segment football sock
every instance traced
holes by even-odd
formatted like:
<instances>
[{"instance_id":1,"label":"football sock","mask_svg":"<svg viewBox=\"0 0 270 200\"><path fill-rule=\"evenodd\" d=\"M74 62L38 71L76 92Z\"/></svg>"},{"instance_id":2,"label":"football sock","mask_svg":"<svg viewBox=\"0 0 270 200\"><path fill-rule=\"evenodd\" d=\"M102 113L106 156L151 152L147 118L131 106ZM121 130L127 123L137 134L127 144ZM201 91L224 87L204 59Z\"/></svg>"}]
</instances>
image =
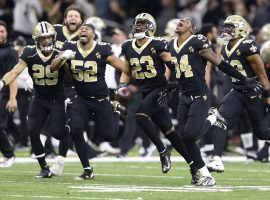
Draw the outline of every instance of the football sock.
<instances>
[{"instance_id":1,"label":"football sock","mask_svg":"<svg viewBox=\"0 0 270 200\"><path fill-rule=\"evenodd\" d=\"M68 150L70 147L72 143L72 140L70 135L68 135L62 140L60 140L59 145L59 155L60 155L64 157L66 157Z\"/></svg>"},{"instance_id":2,"label":"football sock","mask_svg":"<svg viewBox=\"0 0 270 200\"><path fill-rule=\"evenodd\" d=\"M197 168L198 169L199 169L206 165L205 164L201 156L200 150L199 149L195 141L185 141L185 143L188 153L190 157L194 163L194 164Z\"/></svg>"},{"instance_id":3,"label":"football sock","mask_svg":"<svg viewBox=\"0 0 270 200\"><path fill-rule=\"evenodd\" d=\"M185 159L187 163L191 163L192 161L192 160L189 155L186 148L184 143L183 140L182 136L175 131L174 131L164 136L171 142L172 145L179 154Z\"/></svg>"},{"instance_id":4,"label":"football sock","mask_svg":"<svg viewBox=\"0 0 270 200\"><path fill-rule=\"evenodd\" d=\"M159 136L159 133L157 133L155 128L152 122L147 116L141 115L136 115L136 120L138 124L144 131L150 139L154 144L159 152L161 152L165 150L166 149Z\"/></svg>"},{"instance_id":5,"label":"football sock","mask_svg":"<svg viewBox=\"0 0 270 200\"><path fill-rule=\"evenodd\" d=\"M218 127L215 131L213 139L214 147L213 156L215 156L216 155L221 157L223 153L224 146L226 142L227 136L227 134L225 130L219 128Z\"/></svg>"}]
</instances>

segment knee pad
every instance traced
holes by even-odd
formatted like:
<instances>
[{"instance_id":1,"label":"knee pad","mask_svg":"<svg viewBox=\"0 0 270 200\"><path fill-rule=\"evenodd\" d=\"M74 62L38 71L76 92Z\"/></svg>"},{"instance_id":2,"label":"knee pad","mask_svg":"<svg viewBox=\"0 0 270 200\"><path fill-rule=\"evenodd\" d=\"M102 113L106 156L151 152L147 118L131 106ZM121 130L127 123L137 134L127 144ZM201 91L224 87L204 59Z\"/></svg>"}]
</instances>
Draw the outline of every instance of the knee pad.
<instances>
[{"instance_id":1,"label":"knee pad","mask_svg":"<svg viewBox=\"0 0 270 200\"><path fill-rule=\"evenodd\" d=\"M149 117L146 115L136 115L136 120L138 124L141 124L146 121L148 122L149 121Z\"/></svg>"}]
</instances>

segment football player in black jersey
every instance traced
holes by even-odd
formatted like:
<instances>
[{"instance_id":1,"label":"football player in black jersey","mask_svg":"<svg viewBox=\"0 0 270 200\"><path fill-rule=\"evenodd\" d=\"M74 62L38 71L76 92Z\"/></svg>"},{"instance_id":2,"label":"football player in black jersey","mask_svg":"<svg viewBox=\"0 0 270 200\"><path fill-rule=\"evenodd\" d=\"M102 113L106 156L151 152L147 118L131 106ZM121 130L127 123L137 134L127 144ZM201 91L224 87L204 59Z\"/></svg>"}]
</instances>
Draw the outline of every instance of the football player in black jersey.
<instances>
[{"instance_id":1,"label":"football player in black jersey","mask_svg":"<svg viewBox=\"0 0 270 200\"><path fill-rule=\"evenodd\" d=\"M223 60L235 66L235 68L245 76L250 77L257 76L264 88L262 94L258 94L253 90L247 88L240 82L232 77L232 85L233 89L224 97L218 110L214 109L210 109L210 115L208 119L211 124L218 126L224 129L233 127L239 120L240 116L244 109L247 110L253 130L254 135L261 140L270 140L270 132L268 129L268 119L267 114L269 113L270 103L270 88L268 79L264 68L264 64L259 53L259 48L255 41L251 39L245 39L248 34L249 26L247 22L243 17L236 15L231 15L223 22L223 31L221 35L227 42L223 45L221 53ZM223 151L223 147L227 137L223 137L214 147L214 160L206 166L213 171L224 171L224 167L220 157ZM226 136L226 130L222 133Z\"/></svg>"},{"instance_id":2,"label":"football player in black jersey","mask_svg":"<svg viewBox=\"0 0 270 200\"><path fill-rule=\"evenodd\" d=\"M40 173L34 178L51 178L51 173L45 159L45 153L44 148L40 140L40 133L45 121L49 116L50 120L50 131L55 138L60 140L64 138L68 131L65 127L64 94L63 82L64 68L54 71L50 70L50 64L53 58L55 58L58 54L60 52L54 49L55 37L55 30L53 26L47 22L43 21L36 25L33 31L33 38L36 42L36 46L29 46L25 47L17 65L13 69L13 70L6 74L1 81L5 85L10 85L27 66L29 74L33 80L34 86L34 94L29 108L28 117L28 129L34 154L38 161L41 168Z\"/></svg>"},{"instance_id":3,"label":"football player in black jersey","mask_svg":"<svg viewBox=\"0 0 270 200\"><path fill-rule=\"evenodd\" d=\"M156 131L153 122L158 126L166 138L170 141L173 146L185 159L190 166L193 175L192 182L196 182L196 170L193 166L192 161L187 153L184 143L180 135L178 135L174 127L170 118L168 107L159 107L157 101L159 94L167 85L166 77L165 76L166 64L170 67L172 67L171 60L171 56L167 49L167 43L165 39L153 37L156 30L156 23L153 17L147 13L142 13L136 16L132 29L134 39L126 41L122 46L122 52L125 57L125 63L129 66L130 74L122 73L120 80L119 88L124 87L129 83L132 77L142 92L143 99L136 113L136 120L138 124L145 132L158 149L162 166L162 172L166 173L170 170L171 164L170 157L170 153L165 147Z\"/></svg>"},{"instance_id":4,"label":"football player in black jersey","mask_svg":"<svg viewBox=\"0 0 270 200\"><path fill-rule=\"evenodd\" d=\"M218 59L215 53L211 51L207 38L202 35L194 35L196 28L191 18L184 18L179 20L176 30L178 34L178 38L173 39L169 44L168 48L171 54L173 63L174 63L176 71L176 77L178 78L180 93L179 98L178 113L179 133L183 136L188 152L199 172L200 178L196 184L198 186L211 186L215 184L215 180L211 175L205 165L196 142L199 137L201 127L206 118L209 107L209 93L205 78L205 68L208 61L217 66L224 72L238 79L249 86L256 86L254 79L247 78L227 63Z\"/></svg>"},{"instance_id":5,"label":"football player in black jersey","mask_svg":"<svg viewBox=\"0 0 270 200\"><path fill-rule=\"evenodd\" d=\"M79 6L75 5L71 5L65 10L64 17L64 21L63 25L59 24L54 25L56 33L56 40L55 45L58 50L61 50L65 41L78 41L78 32L81 25L84 20L85 15ZM65 140L60 140L59 145L59 155L55 158L55 162L50 169L53 175L57 176L61 176L64 166L64 160L70 147L72 142L69 135L63 139ZM74 100L76 93L73 83L71 75L64 75L64 88L66 108L66 117L67 123L69 122L71 113L70 114L70 109Z\"/></svg>"},{"instance_id":6,"label":"football player in black jersey","mask_svg":"<svg viewBox=\"0 0 270 200\"><path fill-rule=\"evenodd\" d=\"M86 149L86 143L83 136L83 131L90 115L93 115L96 124L98 128L99 137L107 141L112 141L116 135L113 110L108 95L108 89L105 80L105 68L107 63L119 70L124 69L124 63L112 53L110 45L107 43L99 43L94 40L95 36L94 26L90 24L83 24L79 30L79 41L75 42L71 41L66 42L63 47L62 51L57 58L53 60L51 67L54 71L55 70L66 64L69 66L70 72L73 78L74 84L77 94L74 102L71 108L71 135L74 142L79 157L83 166L84 170L81 176L74 178L77 180L90 179L94 178L93 170L90 166Z\"/></svg>"}]
</instances>

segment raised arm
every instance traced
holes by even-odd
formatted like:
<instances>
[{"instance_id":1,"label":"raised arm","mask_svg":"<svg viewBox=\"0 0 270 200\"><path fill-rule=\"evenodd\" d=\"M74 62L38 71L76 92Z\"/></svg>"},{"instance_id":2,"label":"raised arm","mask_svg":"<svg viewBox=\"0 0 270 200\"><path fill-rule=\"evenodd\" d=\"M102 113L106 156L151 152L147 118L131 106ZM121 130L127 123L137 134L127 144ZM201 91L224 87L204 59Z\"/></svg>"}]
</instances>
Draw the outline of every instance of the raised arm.
<instances>
[{"instance_id":1,"label":"raised arm","mask_svg":"<svg viewBox=\"0 0 270 200\"><path fill-rule=\"evenodd\" d=\"M53 59L51 64L50 67L52 71L55 71L59 69L65 64L67 60L73 59L75 56L76 52L75 52L71 50L64 50L66 51L61 51L55 59Z\"/></svg>"},{"instance_id":2,"label":"raised arm","mask_svg":"<svg viewBox=\"0 0 270 200\"><path fill-rule=\"evenodd\" d=\"M203 49L199 51L200 55L201 56L206 60L210 62L214 65L216 66L222 71L228 75L237 79L243 82L248 78L243 75L237 70L234 67L227 63L223 61L219 58L218 57L215 53L208 48L207 49Z\"/></svg>"},{"instance_id":3,"label":"raised arm","mask_svg":"<svg viewBox=\"0 0 270 200\"><path fill-rule=\"evenodd\" d=\"M8 85L12 83L22 72L27 66L27 65L23 60L19 59L19 61L12 70L5 74L2 80L1 81L4 85ZM2 89L0 85L0 90Z\"/></svg>"}]
</instances>

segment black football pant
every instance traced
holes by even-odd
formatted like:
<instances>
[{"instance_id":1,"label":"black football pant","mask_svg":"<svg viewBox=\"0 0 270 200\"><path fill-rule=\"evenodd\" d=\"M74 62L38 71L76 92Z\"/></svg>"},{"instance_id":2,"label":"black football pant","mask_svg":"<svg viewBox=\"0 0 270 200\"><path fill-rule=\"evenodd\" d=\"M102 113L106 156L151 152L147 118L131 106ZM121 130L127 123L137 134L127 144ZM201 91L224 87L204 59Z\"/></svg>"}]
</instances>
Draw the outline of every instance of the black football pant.
<instances>
[{"instance_id":1,"label":"black football pant","mask_svg":"<svg viewBox=\"0 0 270 200\"><path fill-rule=\"evenodd\" d=\"M7 134L7 130L8 116L9 114L7 110L6 109L6 105L8 101L7 99L1 99L0 102L0 150L1 152L6 158L10 158L14 156L14 150L11 146L8 139Z\"/></svg>"},{"instance_id":2,"label":"black football pant","mask_svg":"<svg viewBox=\"0 0 270 200\"><path fill-rule=\"evenodd\" d=\"M78 96L75 99L73 104L71 108L71 136L74 142L78 155L83 166L83 168L90 167L87 153L87 144L83 136L83 132L88 121L90 116L93 114L95 123L97 128L95 134L98 134L100 139L101 138L105 141L111 142L116 137L115 132L116 134L115 128L116 129L114 120L113 109L109 99L107 98L99 98L86 100Z\"/></svg>"},{"instance_id":3,"label":"black football pant","mask_svg":"<svg viewBox=\"0 0 270 200\"><path fill-rule=\"evenodd\" d=\"M178 112L178 120L179 126L178 130L181 135L183 136L186 147L188 152L196 167L199 169L205 166L205 164L201 156L199 148L196 143L196 142L199 138L200 132L200 130L204 122L207 117L209 106L209 101L207 97L208 96L192 96L180 95L179 97Z\"/></svg>"},{"instance_id":4,"label":"black football pant","mask_svg":"<svg viewBox=\"0 0 270 200\"><path fill-rule=\"evenodd\" d=\"M37 158L45 156L45 151L40 139L40 133L47 119L49 119L49 125L48 129L52 136L59 140L63 139L67 133L67 130L65 130L65 119L64 102L64 98L54 100L50 100L33 97L29 107L28 118L28 129L31 141L33 151Z\"/></svg>"}]
</instances>

